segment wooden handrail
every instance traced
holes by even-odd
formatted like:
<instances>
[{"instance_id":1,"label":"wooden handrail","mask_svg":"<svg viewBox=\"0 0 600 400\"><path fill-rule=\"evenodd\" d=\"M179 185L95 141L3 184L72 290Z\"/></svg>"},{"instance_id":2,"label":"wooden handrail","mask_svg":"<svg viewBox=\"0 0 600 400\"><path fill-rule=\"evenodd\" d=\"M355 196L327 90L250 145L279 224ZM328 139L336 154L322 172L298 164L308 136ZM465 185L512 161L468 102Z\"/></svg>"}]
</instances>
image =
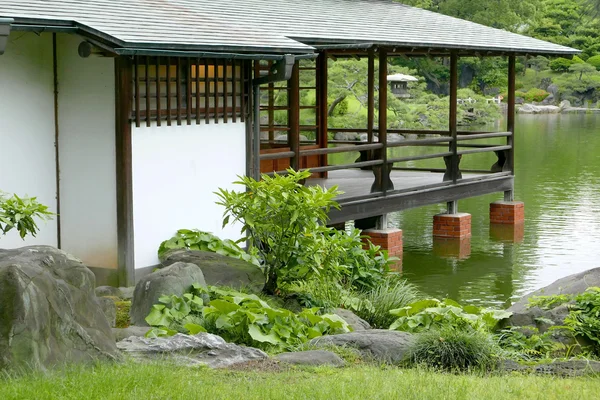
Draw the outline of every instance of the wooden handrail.
<instances>
[{"instance_id":1,"label":"wooden handrail","mask_svg":"<svg viewBox=\"0 0 600 400\"><path fill-rule=\"evenodd\" d=\"M351 152L371 150L379 149L383 148L383 144L377 143L372 144L365 144L349 146L343 146L331 148L319 149L301 150L300 153L301 156L308 156L340 153L347 152Z\"/></svg>"},{"instance_id":2,"label":"wooden handrail","mask_svg":"<svg viewBox=\"0 0 600 400\"><path fill-rule=\"evenodd\" d=\"M398 158L388 159L388 163L404 162L429 159L446 157L448 156L452 156L453 152L446 152L442 153L438 153L425 155L416 156L402 157Z\"/></svg>"}]
</instances>

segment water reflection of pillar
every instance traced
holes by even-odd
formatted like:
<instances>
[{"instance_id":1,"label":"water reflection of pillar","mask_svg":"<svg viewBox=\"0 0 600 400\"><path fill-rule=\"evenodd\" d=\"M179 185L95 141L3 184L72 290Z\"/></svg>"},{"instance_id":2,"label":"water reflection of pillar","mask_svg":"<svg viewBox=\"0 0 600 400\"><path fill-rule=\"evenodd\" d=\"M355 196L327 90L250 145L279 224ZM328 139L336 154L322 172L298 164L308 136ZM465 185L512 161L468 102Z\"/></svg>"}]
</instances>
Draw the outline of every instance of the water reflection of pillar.
<instances>
[{"instance_id":1,"label":"water reflection of pillar","mask_svg":"<svg viewBox=\"0 0 600 400\"><path fill-rule=\"evenodd\" d=\"M514 244L510 243L503 243L503 258L505 265L496 276L494 284L496 294L502 298L504 307L507 308L512 305L512 296L514 292L513 279L513 271L515 260Z\"/></svg>"},{"instance_id":2,"label":"water reflection of pillar","mask_svg":"<svg viewBox=\"0 0 600 400\"><path fill-rule=\"evenodd\" d=\"M471 237L461 238L451 238L433 237L433 251L436 256L443 258L448 258L462 260L469 258L471 254Z\"/></svg>"},{"instance_id":3,"label":"water reflection of pillar","mask_svg":"<svg viewBox=\"0 0 600 400\"><path fill-rule=\"evenodd\" d=\"M523 222L516 224L490 224L490 240L505 243L521 243L524 238L524 223Z\"/></svg>"}]
</instances>

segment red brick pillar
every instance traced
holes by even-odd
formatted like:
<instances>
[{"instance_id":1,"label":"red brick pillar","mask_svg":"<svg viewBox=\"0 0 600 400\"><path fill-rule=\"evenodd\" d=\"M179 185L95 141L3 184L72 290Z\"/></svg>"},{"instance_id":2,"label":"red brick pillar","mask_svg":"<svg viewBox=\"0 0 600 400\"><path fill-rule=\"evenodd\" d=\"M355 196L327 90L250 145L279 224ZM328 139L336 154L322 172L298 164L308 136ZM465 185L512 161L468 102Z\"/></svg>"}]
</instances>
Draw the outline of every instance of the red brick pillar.
<instances>
[{"instance_id":1,"label":"red brick pillar","mask_svg":"<svg viewBox=\"0 0 600 400\"><path fill-rule=\"evenodd\" d=\"M490 224L509 224L514 225L524 223L524 202L518 202L498 201L490 204Z\"/></svg>"},{"instance_id":2,"label":"red brick pillar","mask_svg":"<svg viewBox=\"0 0 600 400\"><path fill-rule=\"evenodd\" d=\"M458 239L471 237L471 215L467 213L447 214L441 214L435 215L433 221L433 236L439 238L453 238Z\"/></svg>"},{"instance_id":3,"label":"red brick pillar","mask_svg":"<svg viewBox=\"0 0 600 400\"><path fill-rule=\"evenodd\" d=\"M369 241L375 245L379 246L383 249L387 250L389 256L402 257L403 249L403 237L402 230L393 228L381 229L383 230L373 229L366 230L361 233L369 237L362 239L365 243Z\"/></svg>"}]
</instances>

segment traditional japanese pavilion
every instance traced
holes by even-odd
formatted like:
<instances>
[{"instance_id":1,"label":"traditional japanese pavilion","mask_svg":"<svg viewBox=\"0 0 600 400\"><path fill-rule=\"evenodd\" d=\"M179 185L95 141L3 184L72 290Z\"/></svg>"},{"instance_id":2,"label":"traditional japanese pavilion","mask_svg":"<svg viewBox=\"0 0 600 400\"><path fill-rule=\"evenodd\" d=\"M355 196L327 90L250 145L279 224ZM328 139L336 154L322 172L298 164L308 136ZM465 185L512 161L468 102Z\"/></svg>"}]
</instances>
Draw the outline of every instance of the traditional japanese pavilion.
<instances>
[{"instance_id":1,"label":"traditional japanese pavilion","mask_svg":"<svg viewBox=\"0 0 600 400\"><path fill-rule=\"evenodd\" d=\"M181 228L199 228L226 237L239 238L237 229L221 230L221 210L214 204L217 187L230 187L236 176L309 168L314 176L305 184L338 185L346 193L340 198L341 210L330 213L331 224L376 217L384 226L386 213L433 203L448 203L450 215L436 216L436 235L467 236L468 217L456 213L457 200L494 192L503 193L506 201L492 208L492 219L511 223L522 219L522 205L513 201L515 131L514 126L515 57L522 55L573 55L577 50L407 6L388 0L92 0L0 0L0 47L0 94L0 188L5 191L35 196L59 215L34 238L23 241L10 235L0 240L2 248L42 243L57 246L83 259L102 281L128 286L158 263L156 252L159 243ZM394 57L448 57L451 73L448 129L433 131L387 129L387 58ZM462 56L508 57L508 126L500 132L460 132L457 123L457 61ZM368 58L367 124L351 130L366 135L367 141L336 143L328 137L338 130L328 128L328 66L344 56ZM459 170L460 159L475 153L490 153L490 171ZM442 168L416 168L407 163L417 160L443 160ZM384 229L371 235L383 244L399 234ZM411 145L440 151L417 155L401 155ZM388 142L388 134L419 134L417 138ZM314 103L302 104L302 91L314 92ZM479 139L506 138L502 144L480 144ZM280 91L288 95L285 106L274 101ZM342 153L357 162L331 162ZM301 86L301 75L310 75L310 86ZM306 126L302 113L314 115L314 121Z\"/></svg>"}]
</instances>

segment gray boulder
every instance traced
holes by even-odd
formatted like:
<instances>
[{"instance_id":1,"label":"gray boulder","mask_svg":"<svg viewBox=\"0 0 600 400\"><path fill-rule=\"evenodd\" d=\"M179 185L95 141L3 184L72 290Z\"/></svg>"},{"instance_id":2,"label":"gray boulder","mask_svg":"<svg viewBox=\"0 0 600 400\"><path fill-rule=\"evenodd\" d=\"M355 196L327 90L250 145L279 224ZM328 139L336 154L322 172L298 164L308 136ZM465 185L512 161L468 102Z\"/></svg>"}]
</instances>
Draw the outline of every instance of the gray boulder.
<instances>
[{"instance_id":1,"label":"gray boulder","mask_svg":"<svg viewBox=\"0 0 600 400\"><path fill-rule=\"evenodd\" d=\"M114 328L116 324L116 320L117 308L115 303L112 299L105 297L98 297L97 300L111 328Z\"/></svg>"},{"instance_id":2,"label":"gray boulder","mask_svg":"<svg viewBox=\"0 0 600 400\"><path fill-rule=\"evenodd\" d=\"M600 373L600 362L591 360L579 359L573 359L571 360L560 360L552 362L543 363L539 363L532 365L521 364L511 360L502 360L498 365L498 370L506 372L535 373L535 374L554 375L565 377L570 377L592 375L596 375Z\"/></svg>"},{"instance_id":3,"label":"gray boulder","mask_svg":"<svg viewBox=\"0 0 600 400\"><path fill-rule=\"evenodd\" d=\"M144 337L147 332L151 329L148 327L133 326L133 325L126 328L113 328L112 330L114 335L117 342L133 336L136 337Z\"/></svg>"},{"instance_id":4,"label":"gray boulder","mask_svg":"<svg viewBox=\"0 0 600 400\"><path fill-rule=\"evenodd\" d=\"M351 311L345 309L337 308L334 313L344 319L352 329L354 331L363 331L371 329L370 324L366 321L359 317Z\"/></svg>"},{"instance_id":5,"label":"gray boulder","mask_svg":"<svg viewBox=\"0 0 600 400\"><path fill-rule=\"evenodd\" d=\"M0 250L0 369L15 368L26 368L45 369L69 363L92 362L99 360L114 360L119 358L110 326L99 304L94 292L95 284L95 276L80 260L58 249L47 246L32 246L11 250Z\"/></svg>"},{"instance_id":6,"label":"gray boulder","mask_svg":"<svg viewBox=\"0 0 600 400\"><path fill-rule=\"evenodd\" d=\"M523 114L556 114L561 112L561 108L557 106L549 105L542 105L524 104L519 108L518 107L517 112Z\"/></svg>"},{"instance_id":7,"label":"gray boulder","mask_svg":"<svg viewBox=\"0 0 600 400\"><path fill-rule=\"evenodd\" d=\"M393 143L403 141L405 140L405 137L403 135L394 133L390 133L387 135L387 139L389 143Z\"/></svg>"},{"instance_id":8,"label":"gray boulder","mask_svg":"<svg viewBox=\"0 0 600 400\"><path fill-rule=\"evenodd\" d=\"M177 262L189 263L194 264L202 270L206 284L219 286L227 286L238 289L242 287L250 288L256 291L261 291L265 284L265 277L260 268L255 265L239 259L225 256L211 252L178 249L168 251L164 256L162 260L162 265L167 266Z\"/></svg>"},{"instance_id":9,"label":"gray boulder","mask_svg":"<svg viewBox=\"0 0 600 400\"><path fill-rule=\"evenodd\" d=\"M159 298L164 295L175 295L180 296L189 291L194 283L204 286L206 285L202 271L197 265L189 263L178 262L161 269L146 276L139 281L135 288L130 312L131 324L139 326L148 326L145 319L151 310L152 306L159 303Z\"/></svg>"},{"instance_id":10,"label":"gray boulder","mask_svg":"<svg viewBox=\"0 0 600 400\"><path fill-rule=\"evenodd\" d=\"M358 133L350 132L336 132L334 136L334 140L343 141L355 141L360 140L360 137Z\"/></svg>"},{"instance_id":11,"label":"gray boulder","mask_svg":"<svg viewBox=\"0 0 600 400\"><path fill-rule=\"evenodd\" d=\"M345 365L344 360L334 353L329 351L321 350L312 350L310 351L295 352L283 353L274 356L279 361L287 364L309 366L326 366L341 367Z\"/></svg>"},{"instance_id":12,"label":"gray boulder","mask_svg":"<svg viewBox=\"0 0 600 400\"><path fill-rule=\"evenodd\" d=\"M373 360L379 362L394 364L398 364L404 360L413 341L413 337L410 333L397 331L385 330L368 330L336 335L330 335L312 339L308 344L317 347L324 347L333 345L338 346L346 346L356 348L364 358Z\"/></svg>"},{"instance_id":13,"label":"gray boulder","mask_svg":"<svg viewBox=\"0 0 600 400\"><path fill-rule=\"evenodd\" d=\"M135 289L135 287L119 287L120 295L119 297L124 300L130 300L133 298L133 294Z\"/></svg>"},{"instance_id":14,"label":"gray boulder","mask_svg":"<svg viewBox=\"0 0 600 400\"><path fill-rule=\"evenodd\" d=\"M226 343L224 339L216 335L205 333L200 333L194 336L182 334L177 334L171 337L161 338L130 337L117 343L117 347L137 361L150 362L167 359L183 366L191 366L206 365L212 368L221 368L233 365L267 358L267 354L260 350L255 348L240 346L230 343Z\"/></svg>"},{"instance_id":15,"label":"gray boulder","mask_svg":"<svg viewBox=\"0 0 600 400\"><path fill-rule=\"evenodd\" d=\"M362 142L368 142L368 135L367 133L363 133L359 135L359 140ZM379 142L379 140L378 136L374 135L373 138L373 143L375 143Z\"/></svg>"},{"instance_id":16,"label":"gray boulder","mask_svg":"<svg viewBox=\"0 0 600 400\"><path fill-rule=\"evenodd\" d=\"M121 297L121 293L120 289L115 287L109 286L100 286L95 289L95 293L97 297Z\"/></svg>"}]
</instances>

